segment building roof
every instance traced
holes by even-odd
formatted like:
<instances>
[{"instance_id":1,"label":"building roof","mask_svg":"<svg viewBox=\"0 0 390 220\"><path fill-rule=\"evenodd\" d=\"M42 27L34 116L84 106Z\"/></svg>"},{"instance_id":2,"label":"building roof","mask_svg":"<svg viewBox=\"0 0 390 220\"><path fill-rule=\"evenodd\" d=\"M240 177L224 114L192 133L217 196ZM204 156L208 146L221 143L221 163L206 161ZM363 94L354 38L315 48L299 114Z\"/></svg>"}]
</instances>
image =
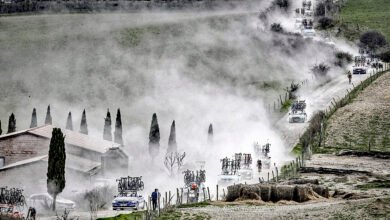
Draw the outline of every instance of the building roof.
<instances>
[{"instance_id":1,"label":"building roof","mask_svg":"<svg viewBox=\"0 0 390 220\"><path fill-rule=\"evenodd\" d=\"M101 163L87 159L77 156L70 154L66 154L66 160L65 164L66 168L82 172L86 173L89 172L94 169L99 168L100 168ZM42 159L43 161L48 162L48 157Z\"/></svg>"},{"instance_id":2,"label":"building roof","mask_svg":"<svg viewBox=\"0 0 390 220\"><path fill-rule=\"evenodd\" d=\"M95 169L99 169L101 165L101 163L83 158L81 157L75 156L71 154L67 154L66 157L65 168L70 169L85 173L93 173ZM44 161L47 165L48 159L48 155L42 155L44 156L39 156L20 161L10 164L1 168L0 167L0 172L10 169L32 164L32 163Z\"/></svg>"},{"instance_id":3,"label":"building roof","mask_svg":"<svg viewBox=\"0 0 390 220\"><path fill-rule=\"evenodd\" d=\"M4 171L5 170L14 168L25 165L33 163L38 162L48 157L48 155L42 155L44 156L39 156L31 158L24 160L19 161L0 168L0 171Z\"/></svg>"},{"instance_id":4,"label":"building roof","mask_svg":"<svg viewBox=\"0 0 390 220\"><path fill-rule=\"evenodd\" d=\"M109 148L115 147L119 147L120 145L116 143L102 139L95 138L84 134L69 130L65 129L61 129L65 136L65 143L87 149L93 151L101 153L105 153ZM14 136L27 133L50 139L51 137L52 131L55 127L51 125L46 125L42 126L19 131L3 135L0 135L0 140L7 137Z\"/></svg>"}]
</instances>

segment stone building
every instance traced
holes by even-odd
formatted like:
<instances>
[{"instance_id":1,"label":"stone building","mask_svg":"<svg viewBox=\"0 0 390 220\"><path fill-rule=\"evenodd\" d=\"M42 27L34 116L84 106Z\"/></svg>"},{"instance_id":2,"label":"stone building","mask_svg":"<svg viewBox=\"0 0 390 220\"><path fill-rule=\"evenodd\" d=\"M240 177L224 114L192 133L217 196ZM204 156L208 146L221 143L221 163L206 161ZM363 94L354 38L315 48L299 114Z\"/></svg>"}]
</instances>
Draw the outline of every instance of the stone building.
<instances>
[{"instance_id":1,"label":"stone building","mask_svg":"<svg viewBox=\"0 0 390 220\"><path fill-rule=\"evenodd\" d=\"M36 193L46 189L46 178L49 146L52 131L54 127L51 124L11 133L0 136L0 185L6 185L14 187L22 187L29 193ZM119 144L101 139L97 139L87 135L65 129L61 129L65 136L66 164L66 191L77 191L85 186L90 186L93 181L97 178L116 177L120 175L127 175L128 165L128 157Z\"/></svg>"}]
</instances>

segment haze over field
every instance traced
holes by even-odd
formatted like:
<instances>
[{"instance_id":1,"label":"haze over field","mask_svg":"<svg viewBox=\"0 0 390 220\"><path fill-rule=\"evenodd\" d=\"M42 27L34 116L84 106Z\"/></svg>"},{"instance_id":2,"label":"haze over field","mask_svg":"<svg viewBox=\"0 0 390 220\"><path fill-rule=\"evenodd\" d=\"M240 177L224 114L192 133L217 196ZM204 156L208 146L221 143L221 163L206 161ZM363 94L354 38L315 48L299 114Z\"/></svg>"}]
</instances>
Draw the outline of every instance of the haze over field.
<instances>
[{"instance_id":1,"label":"haze over field","mask_svg":"<svg viewBox=\"0 0 390 220\"><path fill-rule=\"evenodd\" d=\"M47 104L52 106L53 125L64 127L68 111L72 111L74 127L78 132L82 109L86 109L90 135L102 137L104 117L108 107L114 116L117 108L121 108L126 152L130 154L135 175L145 175L148 163L136 163L149 159L147 148L150 121L153 113L157 112L161 133L161 157L166 151L171 121L176 119L177 142L180 150L188 153L185 161L208 160L206 167L211 176L219 173L219 159L237 152L251 152L253 142L265 143L269 139L273 146L271 155L277 163L287 158L287 151L279 134L273 129L265 107L274 101L290 82L311 78L309 71L314 64L325 61L332 62L333 50L328 46L292 35L276 35L267 29L259 30L258 13L244 11L224 12L209 12L117 14L99 14L43 15L0 18L0 89L0 119L5 131L9 114L15 112L18 130L29 128L32 108L37 107L39 125L43 125ZM213 148L207 147L207 128L211 122L214 126L215 142ZM258 8L267 7L269 1L263 1ZM334 69L331 74L338 74L340 70ZM280 20L288 20L286 15Z\"/></svg>"}]
</instances>

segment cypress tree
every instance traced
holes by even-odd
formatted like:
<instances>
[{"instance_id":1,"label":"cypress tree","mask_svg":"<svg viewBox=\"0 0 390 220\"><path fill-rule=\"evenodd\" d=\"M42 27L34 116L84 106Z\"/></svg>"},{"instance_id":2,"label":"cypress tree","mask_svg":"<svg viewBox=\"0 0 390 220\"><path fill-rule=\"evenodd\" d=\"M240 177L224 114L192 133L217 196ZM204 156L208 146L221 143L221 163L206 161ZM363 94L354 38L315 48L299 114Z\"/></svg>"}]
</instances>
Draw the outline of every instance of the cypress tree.
<instances>
[{"instance_id":1,"label":"cypress tree","mask_svg":"<svg viewBox=\"0 0 390 220\"><path fill-rule=\"evenodd\" d=\"M160 139L159 124L158 126L157 116L155 112L152 117L151 126L149 136L149 152L150 156L154 159L158 154L159 152L160 142L159 144Z\"/></svg>"},{"instance_id":2,"label":"cypress tree","mask_svg":"<svg viewBox=\"0 0 390 220\"><path fill-rule=\"evenodd\" d=\"M9 118L8 128L8 132L6 133L11 133L16 131L16 120L14 114L12 113Z\"/></svg>"},{"instance_id":3,"label":"cypress tree","mask_svg":"<svg viewBox=\"0 0 390 220\"><path fill-rule=\"evenodd\" d=\"M52 123L52 119L50 111L50 105L48 105L47 110L47 112L45 120L45 125L51 125Z\"/></svg>"},{"instance_id":4,"label":"cypress tree","mask_svg":"<svg viewBox=\"0 0 390 220\"><path fill-rule=\"evenodd\" d=\"M68 130L72 130L73 132L73 128L72 115L70 111L68 114L66 125L66 129Z\"/></svg>"},{"instance_id":5,"label":"cypress tree","mask_svg":"<svg viewBox=\"0 0 390 220\"><path fill-rule=\"evenodd\" d=\"M58 194L62 192L65 186L65 162L66 158L65 145L64 141L65 137L62 132L60 128L54 128L52 132L52 136L50 142L49 152L48 159L47 182L47 191L53 198L53 212L56 208L56 198Z\"/></svg>"},{"instance_id":6,"label":"cypress tree","mask_svg":"<svg viewBox=\"0 0 390 220\"><path fill-rule=\"evenodd\" d=\"M84 108L81 121L80 126L80 133L82 133L88 135L88 129L86 115L85 109Z\"/></svg>"},{"instance_id":7,"label":"cypress tree","mask_svg":"<svg viewBox=\"0 0 390 220\"><path fill-rule=\"evenodd\" d=\"M34 107L33 109L31 121L30 128L38 127L37 126L37 119L36 110Z\"/></svg>"},{"instance_id":8,"label":"cypress tree","mask_svg":"<svg viewBox=\"0 0 390 220\"><path fill-rule=\"evenodd\" d=\"M2 130L1 121L0 119L0 136L2 134Z\"/></svg>"},{"instance_id":9,"label":"cypress tree","mask_svg":"<svg viewBox=\"0 0 390 220\"><path fill-rule=\"evenodd\" d=\"M115 143L117 143L121 145L123 145L122 131L122 127L121 114L120 110L118 107L116 118L115 128L114 135L114 139Z\"/></svg>"},{"instance_id":10,"label":"cypress tree","mask_svg":"<svg viewBox=\"0 0 390 220\"><path fill-rule=\"evenodd\" d=\"M208 143L211 144L213 143L213 126L214 125L210 124L208 130Z\"/></svg>"},{"instance_id":11,"label":"cypress tree","mask_svg":"<svg viewBox=\"0 0 390 220\"><path fill-rule=\"evenodd\" d=\"M107 110L107 114L105 120L104 126L103 139L105 140L112 141L111 124L112 124L111 121L111 116L108 108Z\"/></svg>"},{"instance_id":12,"label":"cypress tree","mask_svg":"<svg viewBox=\"0 0 390 220\"><path fill-rule=\"evenodd\" d=\"M176 134L175 125L175 121L174 119L171 125L170 133L168 142L168 146L167 153L175 152L177 151Z\"/></svg>"}]
</instances>

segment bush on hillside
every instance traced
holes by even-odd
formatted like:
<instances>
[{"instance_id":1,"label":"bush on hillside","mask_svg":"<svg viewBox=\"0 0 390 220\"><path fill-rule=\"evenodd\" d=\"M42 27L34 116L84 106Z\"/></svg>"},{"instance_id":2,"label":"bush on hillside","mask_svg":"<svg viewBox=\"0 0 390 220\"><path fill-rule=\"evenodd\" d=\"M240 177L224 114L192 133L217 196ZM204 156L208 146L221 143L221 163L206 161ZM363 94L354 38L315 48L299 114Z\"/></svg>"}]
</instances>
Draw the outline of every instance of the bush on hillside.
<instances>
[{"instance_id":1,"label":"bush on hillside","mask_svg":"<svg viewBox=\"0 0 390 220\"><path fill-rule=\"evenodd\" d=\"M379 53L379 58L384 62L388 62L386 63L390 62L390 50L389 50L385 52L384 52L380 54Z\"/></svg>"},{"instance_id":2,"label":"bush on hillside","mask_svg":"<svg viewBox=\"0 0 390 220\"><path fill-rule=\"evenodd\" d=\"M322 78L326 77L328 72L330 69L331 68L327 65L323 63L321 63L316 65L311 69L311 70L313 74L314 74L316 78Z\"/></svg>"},{"instance_id":3,"label":"bush on hillside","mask_svg":"<svg viewBox=\"0 0 390 220\"><path fill-rule=\"evenodd\" d=\"M345 52L340 51L335 53L335 59L336 57L335 65L341 67L345 66L346 64L350 64L353 60L353 59L352 55L346 52Z\"/></svg>"},{"instance_id":4,"label":"bush on hillside","mask_svg":"<svg viewBox=\"0 0 390 220\"><path fill-rule=\"evenodd\" d=\"M319 23L318 27L322 29L326 29L334 27L334 22L332 18L327 17L323 17L318 20L318 25Z\"/></svg>"},{"instance_id":5,"label":"bush on hillside","mask_svg":"<svg viewBox=\"0 0 390 220\"><path fill-rule=\"evenodd\" d=\"M282 33L283 31L283 30L282 26L278 23L273 23L271 26L271 31L278 33Z\"/></svg>"},{"instance_id":6,"label":"bush on hillside","mask_svg":"<svg viewBox=\"0 0 390 220\"><path fill-rule=\"evenodd\" d=\"M376 31L370 31L363 33L360 37L360 46L363 47L368 48L371 50L375 51L375 50L383 47L388 44L387 43L387 42L384 35Z\"/></svg>"},{"instance_id":7,"label":"bush on hillside","mask_svg":"<svg viewBox=\"0 0 390 220\"><path fill-rule=\"evenodd\" d=\"M291 4L290 5L290 0L274 0L273 3L273 5L275 5L282 9L286 10L289 9L289 8Z\"/></svg>"}]
</instances>

